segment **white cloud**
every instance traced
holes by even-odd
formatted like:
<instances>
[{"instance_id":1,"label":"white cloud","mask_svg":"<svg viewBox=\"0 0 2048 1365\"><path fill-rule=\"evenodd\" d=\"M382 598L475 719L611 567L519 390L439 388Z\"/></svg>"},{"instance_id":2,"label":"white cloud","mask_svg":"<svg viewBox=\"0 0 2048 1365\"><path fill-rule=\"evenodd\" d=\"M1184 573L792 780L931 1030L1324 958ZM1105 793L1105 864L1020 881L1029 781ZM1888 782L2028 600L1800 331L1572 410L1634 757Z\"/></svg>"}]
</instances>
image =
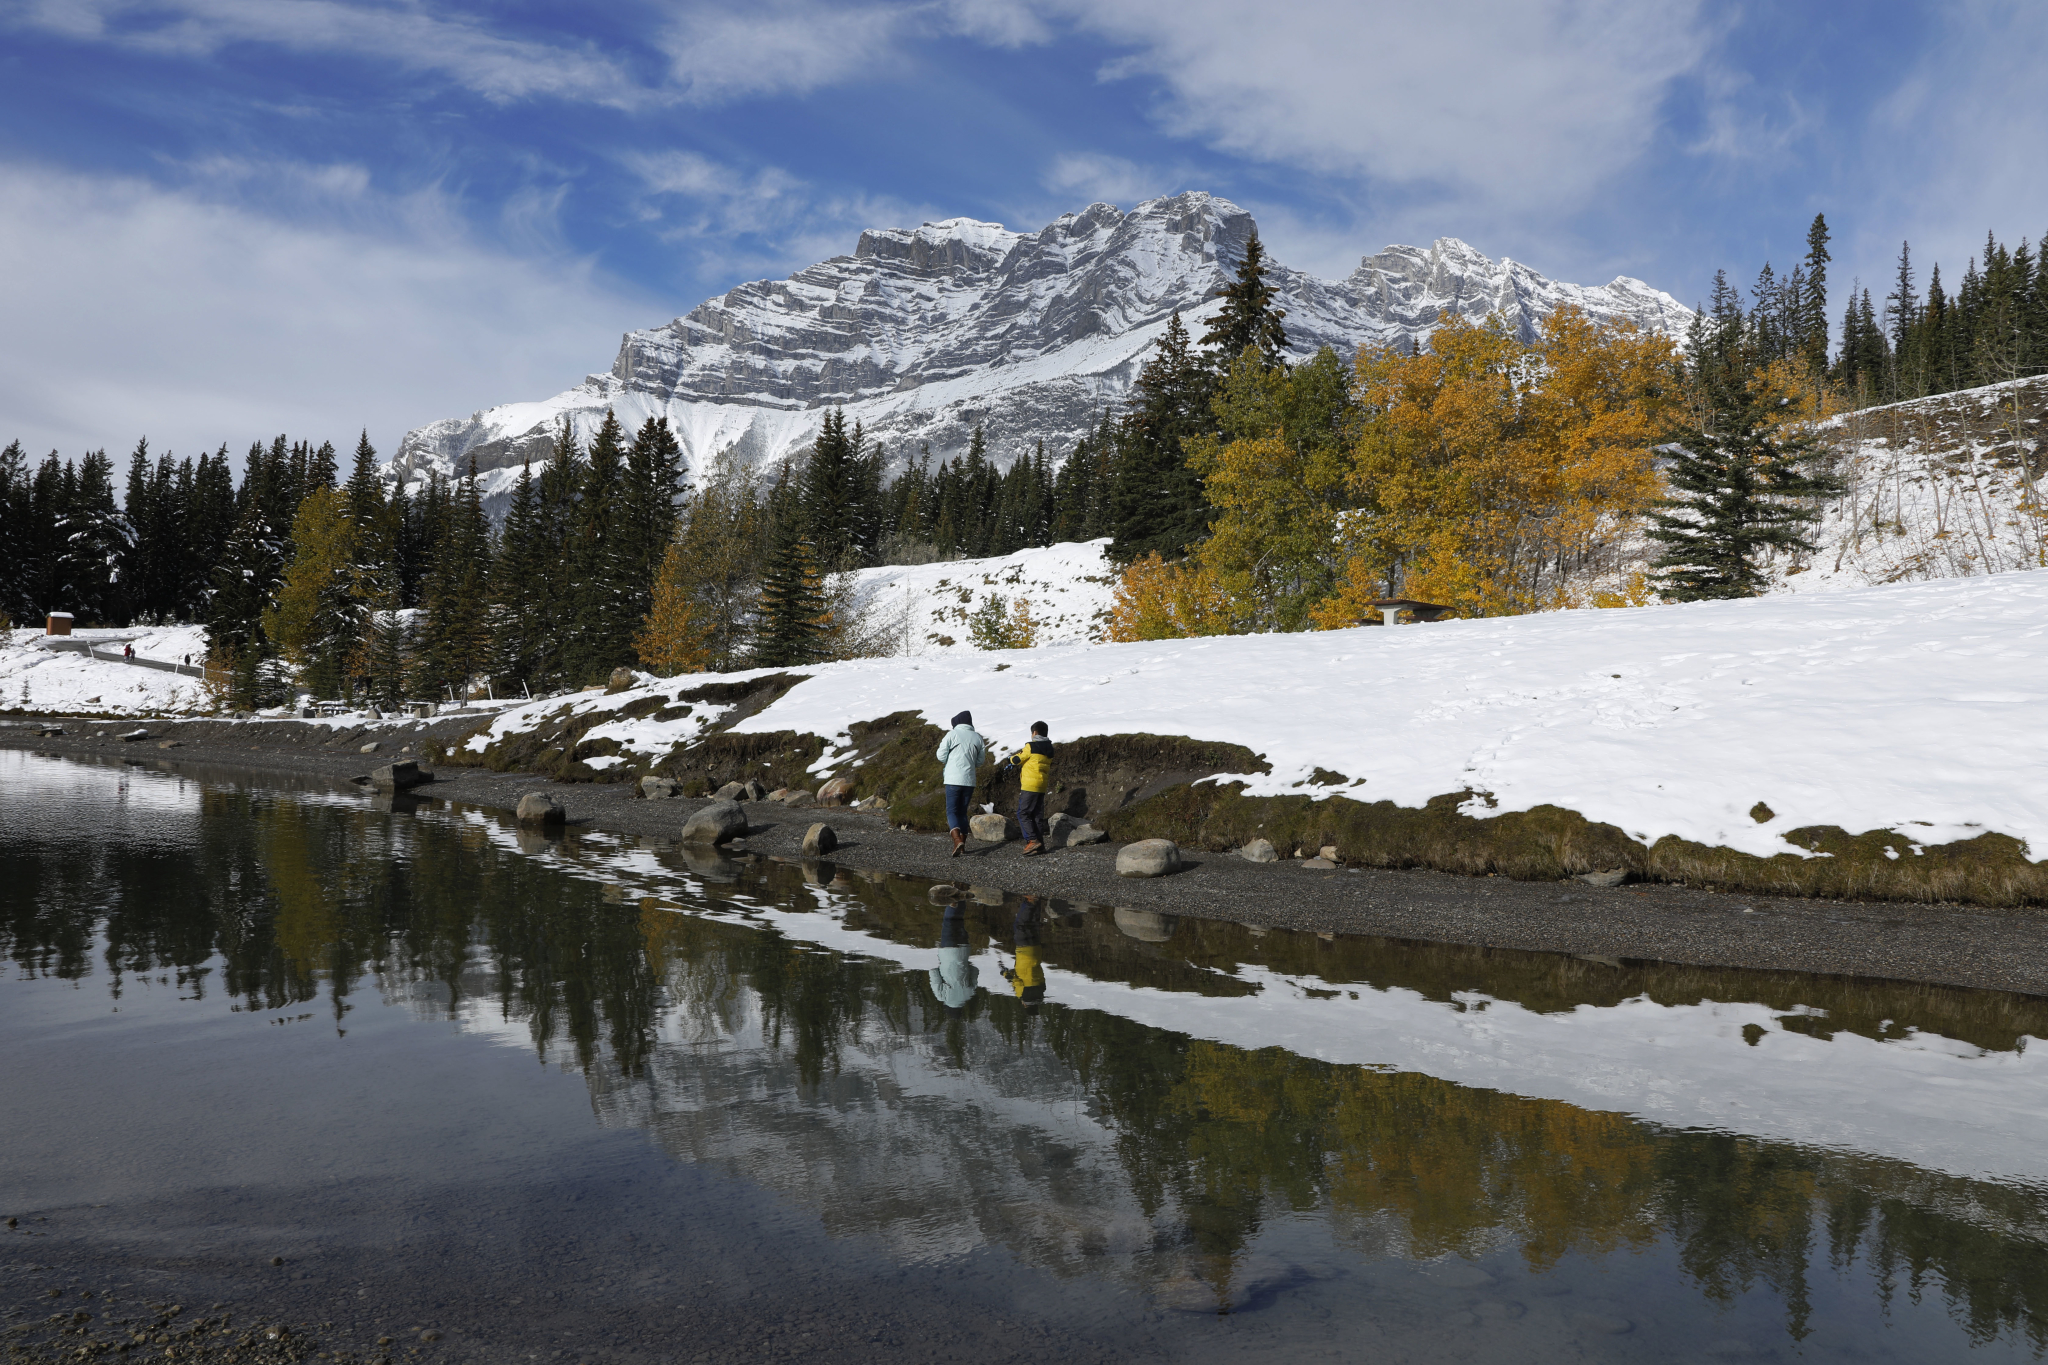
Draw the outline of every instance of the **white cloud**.
<instances>
[{"instance_id":1,"label":"white cloud","mask_svg":"<svg viewBox=\"0 0 2048 1365\"><path fill-rule=\"evenodd\" d=\"M468 17L440 17L420 7L346 3L342 0L40 0L14 6L10 22L79 39L104 41L137 50L184 56L209 56L231 43L260 43L300 52L339 53L387 62L399 70L434 73L496 101L554 95L604 103L633 104L644 97L622 69L587 45L549 44L499 37Z\"/></svg>"},{"instance_id":2,"label":"white cloud","mask_svg":"<svg viewBox=\"0 0 2048 1365\"><path fill-rule=\"evenodd\" d=\"M139 435L183 455L285 432L348 446L362 426L387 454L410 427L512 399L557 393L610 355L623 328L662 316L671 303L623 296L576 260L517 258L467 239L429 193L388 203L360 191L355 211L310 225L218 203L199 192L0 162L0 311L12 324L0 332L0 413L32 452L129 448ZM354 177L306 166L300 181L347 185Z\"/></svg>"},{"instance_id":3,"label":"white cloud","mask_svg":"<svg viewBox=\"0 0 2048 1365\"><path fill-rule=\"evenodd\" d=\"M1046 189L1072 200L1076 198L1113 203L1125 207L1159 194L1173 192L1169 175L1116 156L1086 152L1062 154L1056 157L1041 175L1041 182Z\"/></svg>"},{"instance_id":4,"label":"white cloud","mask_svg":"<svg viewBox=\"0 0 2048 1365\"><path fill-rule=\"evenodd\" d=\"M914 12L898 6L876 5L850 8L807 0L785 0L781 3L744 7L702 6L682 14L660 41L671 60L671 74L692 103L711 104L749 95L802 93L858 76L873 76L894 63L897 39Z\"/></svg>"}]
</instances>

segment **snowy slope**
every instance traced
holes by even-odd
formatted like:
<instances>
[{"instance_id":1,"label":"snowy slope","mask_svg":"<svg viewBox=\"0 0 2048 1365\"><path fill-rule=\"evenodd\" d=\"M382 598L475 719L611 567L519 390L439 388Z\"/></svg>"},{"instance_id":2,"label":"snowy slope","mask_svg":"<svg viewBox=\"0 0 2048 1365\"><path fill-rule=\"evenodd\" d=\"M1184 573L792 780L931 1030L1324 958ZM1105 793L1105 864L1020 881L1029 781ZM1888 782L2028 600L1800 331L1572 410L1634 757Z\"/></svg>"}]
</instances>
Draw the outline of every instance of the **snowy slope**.
<instances>
[{"instance_id":1,"label":"snowy slope","mask_svg":"<svg viewBox=\"0 0 2048 1365\"><path fill-rule=\"evenodd\" d=\"M1227 200L1194 192L1143 202L1129 213L1100 202L1029 234L967 219L864 232L853 251L777 280L747 283L663 326L626 334L610 370L550 399L507 404L410 432L386 471L395 479L460 473L473 455L491 498L504 494L523 459L540 455L564 416L587 436L610 407L631 428L651 416L667 416L695 470L728 448L753 461L777 460L809 444L828 405L842 405L900 462L926 443L939 458L962 452L976 423L986 423L994 456L1004 465L1042 439L1059 456L1120 401L1175 308L1198 339L1254 227L1250 215ZM1342 280L1326 281L1277 265L1270 276L1286 307L1290 341L1303 356L1326 344L1348 357L1362 342L1413 341L1429 334L1443 310L1476 317L1495 312L1526 334L1561 303L1678 335L1691 314L1668 295L1626 277L1592 288L1550 281L1516 261L1495 261L1452 237L1426 248L1390 246Z\"/></svg>"},{"instance_id":2,"label":"snowy slope","mask_svg":"<svg viewBox=\"0 0 2048 1365\"><path fill-rule=\"evenodd\" d=\"M0 636L0 709L120 715L184 714L206 711L213 705L197 677L155 670L72 652L53 652L42 647L44 632L39 628L24 628ZM203 661L206 653L205 627L195 625L112 630L79 630L72 637L106 642L107 653L119 654L122 642L131 642L138 656L168 662Z\"/></svg>"},{"instance_id":3,"label":"snowy slope","mask_svg":"<svg viewBox=\"0 0 2048 1365\"><path fill-rule=\"evenodd\" d=\"M2048 854L2048 724L2048 572L2037 571L1799 596L1280 635L871 659L828 665L735 729L841 735L850 723L915 709L936 723L969 706L985 734L1006 738L1045 718L1056 741L1092 734L1151 733L1239 743L1264 756L1273 772L1246 778L1253 795L1294 792L1319 766L1349 775L1348 795L1410 806L1465 788L1490 793L1504 812L1552 803L1651 841L1667 834L1765 856L1788 851L1782 832L1807 825L1903 830L1898 852L1998 830ZM707 681L696 675L619 693L512 708L470 743L477 749L563 705L606 711ZM621 721L605 732L652 756L693 737L709 717L702 708L682 722ZM1777 814L1761 825L1747 814L1761 800Z\"/></svg>"},{"instance_id":4,"label":"snowy slope","mask_svg":"<svg viewBox=\"0 0 2048 1365\"><path fill-rule=\"evenodd\" d=\"M1086 643L1098 637L1114 596L1115 570L1106 557L1108 538L1029 549L1004 557L858 570L857 601L874 625L887 627L901 654L916 656L972 647L967 616L993 595L1008 606L1020 599L1028 603L1040 647Z\"/></svg>"}]
</instances>

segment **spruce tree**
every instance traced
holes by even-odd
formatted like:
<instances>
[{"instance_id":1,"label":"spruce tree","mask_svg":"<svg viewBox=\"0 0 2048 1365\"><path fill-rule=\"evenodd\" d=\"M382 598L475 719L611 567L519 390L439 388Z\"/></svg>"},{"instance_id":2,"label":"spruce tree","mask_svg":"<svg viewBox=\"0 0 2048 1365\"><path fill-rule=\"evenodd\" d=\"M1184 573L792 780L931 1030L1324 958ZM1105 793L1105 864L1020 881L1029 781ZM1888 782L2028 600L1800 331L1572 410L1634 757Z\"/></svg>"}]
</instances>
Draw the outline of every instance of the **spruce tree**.
<instances>
[{"instance_id":1,"label":"spruce tree","mask_svg":"<svg viewBox=\"0 0 2048 1365\"><path fill-rule=\"evenodd\" d=\"M590 444L580 478L568 556L572 617L568 624L565 660L572 685L604 681L614 668L633 662L632 639L645 612L640 596L649 584L639 571L638 548L618 529L626 478L624 430L610 409Z\"/></svg>"},{"instance_id":2,"label":"spruce tree","mask_svg":"<svg viewBox=\"0 0 2048 1365\"><path fill-rule=\"evenodd\" d=\"M1225 373L1247 349L1255 349L1265 367L1272 368L1285 366L1287 341L1283 321L1287 312L1276 305L1277 292L1265 281L1267 266L1261 240L1253 227L1232 283L1221 292L1225 305L1201 339L1213 367Z\"/></svg>"},{"instance_id":3,"label":"spruce tree","mask_svg":"<svg viewBox=\"0 0 2048 1365\"><path fill-rule=\"evenodd\" d=\"M557 549L547 543L539 502L539 492L530 461L522 466L500 535L499 550L492 569L494 673L508 683L508 694L522 687L535 694L549 689L559 671L549 658L552 647L549 590L554 577L548 570Z\"/></svg>"},{"instance_id":4,"label":"spruce tree","mask_svg":"<svg viewBox=\"0 0 2048 1365\"><path fill-rule=\"evenodd\" d=\"M18 438L0 450L0 617L17 626L32 625L38 609L31 593L35 560L33 539L30 532L31 500L30 478L25 453Z\"/></svg>"},{"instance_id":5,"label":"spruce tree","mask_svg":"<svg viewBox=\"0 0 2048 1365\"><path fill-rule=\"evenodd\" d=\"M1126 564L1151 552L1176 559L1206 535L1211 515L1199 477L1189 468L1184 442L1214 428L1209 408L1215 377L1193 351L1177 310L1156 350L1136 380L1131 405L1117 431L1114 478L1109 507L1112 558Z\"/></svg>"},{"instance_id":6,"label":"spruce tree","mask_svg":"<svg viewBox=\"0 0 2048 1365\"><path fill-rule=\"evenodd\" d=\"M804 468L800 496L802 521L821 563L832 568L853 566L864 558L860 541L861 502L864 492L860 453L847 431L843 408L827 411Z\"/></svg>"},{"instance_id":7,"label":"spruce tree","mask_svg":"<svg viewBox=\"0 0 2048 1365\"><path fill-rule=\"evenodd\" d=\"M754 663L760 667L796 667L821 661L824 656L823 642L829 628L822 578L815 551L797 518L785 515L777 521L776 539L762 579L759 613L753 649Z\"/></svg>"},{"instance_id":8,"label":"spruce tree","mask_svg":"<svg viewBox=\"0 0 2048 1365\"><path fill-rule=\"evenodd\" d=\"M439 544L425 590L425 610L416 651L415 684L420 695L437 698L452 691L455 700L465 700L465 687L490 673L490 605L487 577L490 561L489 523L481 508L474 458L449 503L447 529Z\"/></svg>"},{"instance_id":9,"label":"spruce tree","mask_svg":"<svg viewBox=\"0 0 2048 1365\"><path fill-rule=\"evenodd\" d=\"M1842 485L1833 476L1808 468L1815 449L1810 438L1780 428L1748 395L1725 393L1704 404L1705 421L1681 433L1665 452L1671 456L1665 477L1675 492L1651 517L1650 537L1666 547L1654 562L1656 587L1667 600L1680 601L1756 596L1764 590L1765 577L1756 559L1765 550L1810 551L1813 547L1801 531L1820 514L1805 502L1839 494Z\"/></svg>"},{"instance_id":10,"label":"spruce tree","mask_svg":"<svg viewBox=\"0 0 2048 1365\"><path fill-rule=\"evenodd\" d=\"M1817 376L1827 369L1829 319L1827 313L1826 267L1831 258L1828 249L1829 235L1824 215L1817 213L1807 233L1808 253L1804 263L1804 287L1799 300L1801 319L1800 349L1809 371Z\"/></svg>"}]
</instances>

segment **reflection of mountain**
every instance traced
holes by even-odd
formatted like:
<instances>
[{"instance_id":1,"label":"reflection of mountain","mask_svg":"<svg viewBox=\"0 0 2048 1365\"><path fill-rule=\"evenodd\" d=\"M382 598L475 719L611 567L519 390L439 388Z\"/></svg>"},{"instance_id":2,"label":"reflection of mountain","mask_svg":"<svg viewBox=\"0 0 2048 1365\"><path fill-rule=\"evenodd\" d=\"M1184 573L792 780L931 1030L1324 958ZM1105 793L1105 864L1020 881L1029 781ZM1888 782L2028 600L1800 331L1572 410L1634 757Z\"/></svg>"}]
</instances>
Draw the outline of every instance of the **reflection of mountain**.
<instances>
[{"instance_id":1,"label":"reflection of mountain","mask_svg":"<svg viewBox=\"0 0 2048 1365\"><path fill-rule=\"evenodd\" d=\"M1974 1132L2004 1161L2003 1138L1971 1111L2026 1101L2018 1040L2041 1031L2040 1005L1987 995L1659 969L1247 930L1193 919L1124 932L1108 911L1056 906L1041 932L1049 1004L1033 1016L1002 982L1012 910L970 905L967 920L986 988L962 1013L949 1013L927 986L940 918L913 883L758 867L700 886L677 854L592 840L526 856L497 818L458 813L406 819L211 787L196 843L179 853L87 838L0 847L0 947L30 972L214 971L229 994L256 1007L378 986L395 1003L449 1017L582 1071L601 1121L645 1129L680 1159L717 1164L907 1258L949 1257L987 1246L1062 1273L1152 1286L1190 1273L1221 1284L1276 1224L1307 1226L1362 1255L1427 1257L1513 1246L1538 1271L1578 1256L1668 1244L1698 1290L1721 1301L1768 1285L1798 1333L1825 1266L1860 1272L1835 1284L1939 1286L1952 1316L1980 1341L2006 1333L2040 1346L2048 1319L2048 1198L2037 1184L1967 1178L1894 1158L1647 1122L1624 1113L1327 1055L1368 1044L1380 1058L1446 1035L1444 1021L1489 1021L1498 1057L1525 1063L1666 1014L1665 1073L1674 1089L1720 1086L1708 1098L1762 1103L1697 1053L1767 1059L1782 1039L1791 1057L1857 1056L1873 1091L1907 1088L1919 1059L1936 1058L1959 1152ZM1689 1026L1718 1008L1769 1029L1759 1046ZM1924 1036L1878 1041L1944 1019L1971 1047ZM1865 1127L1899 1111L1895 1095L1871 1093ZM1278 1046L1273 1029L1320 1030Z\"/></svg>"}]
</instances>

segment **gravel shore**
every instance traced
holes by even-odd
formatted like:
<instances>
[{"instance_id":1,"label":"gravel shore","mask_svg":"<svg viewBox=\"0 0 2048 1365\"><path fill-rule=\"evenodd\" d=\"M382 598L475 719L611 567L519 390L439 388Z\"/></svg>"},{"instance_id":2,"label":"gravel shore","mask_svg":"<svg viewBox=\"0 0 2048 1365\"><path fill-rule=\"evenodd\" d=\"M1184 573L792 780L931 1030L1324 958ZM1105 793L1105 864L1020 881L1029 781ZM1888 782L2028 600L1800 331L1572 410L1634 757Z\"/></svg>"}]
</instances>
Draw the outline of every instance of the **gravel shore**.
<instances>
[{"instance_id":1,"label":"gravel shore","mask_svg":"<svg viewBox=\"0 0 2048 1365\"><path fill-rule=\"evenodd\" d=\"M1288 861L1258 866L1228 854L1189 854L1184 872L1151 881L1119 878L1112 845L1073 848L1025 860L1018 844L976 844L955 860L944 836L898 831L879 816L843 809L788 809L766 802L750 807L750 833L734 847L777 858L797 858L805 829L825 820L840 838L832 860L841 865L1078 901L1268 926L1610 958L1880 978L2048 995L2048 912L1935 904L1792 900L1650 883L1600 889L1576 881L1533 883L1415 871L1310 868ZM64 737L38 738L25 726L0 727L0 745L68 757L145 763L199 776L325 788L462 732L477 722L468 718L410 725L336 729L285 722L145 722L149 740L122 741L138 723L67 723ZM528 791L545 790L565 807L572 825L648 837L673 837L702 801L641 799L630 785L559 784L534 776L445 767L416 796L508 811Z\"/></svg>"}]
</instances>

